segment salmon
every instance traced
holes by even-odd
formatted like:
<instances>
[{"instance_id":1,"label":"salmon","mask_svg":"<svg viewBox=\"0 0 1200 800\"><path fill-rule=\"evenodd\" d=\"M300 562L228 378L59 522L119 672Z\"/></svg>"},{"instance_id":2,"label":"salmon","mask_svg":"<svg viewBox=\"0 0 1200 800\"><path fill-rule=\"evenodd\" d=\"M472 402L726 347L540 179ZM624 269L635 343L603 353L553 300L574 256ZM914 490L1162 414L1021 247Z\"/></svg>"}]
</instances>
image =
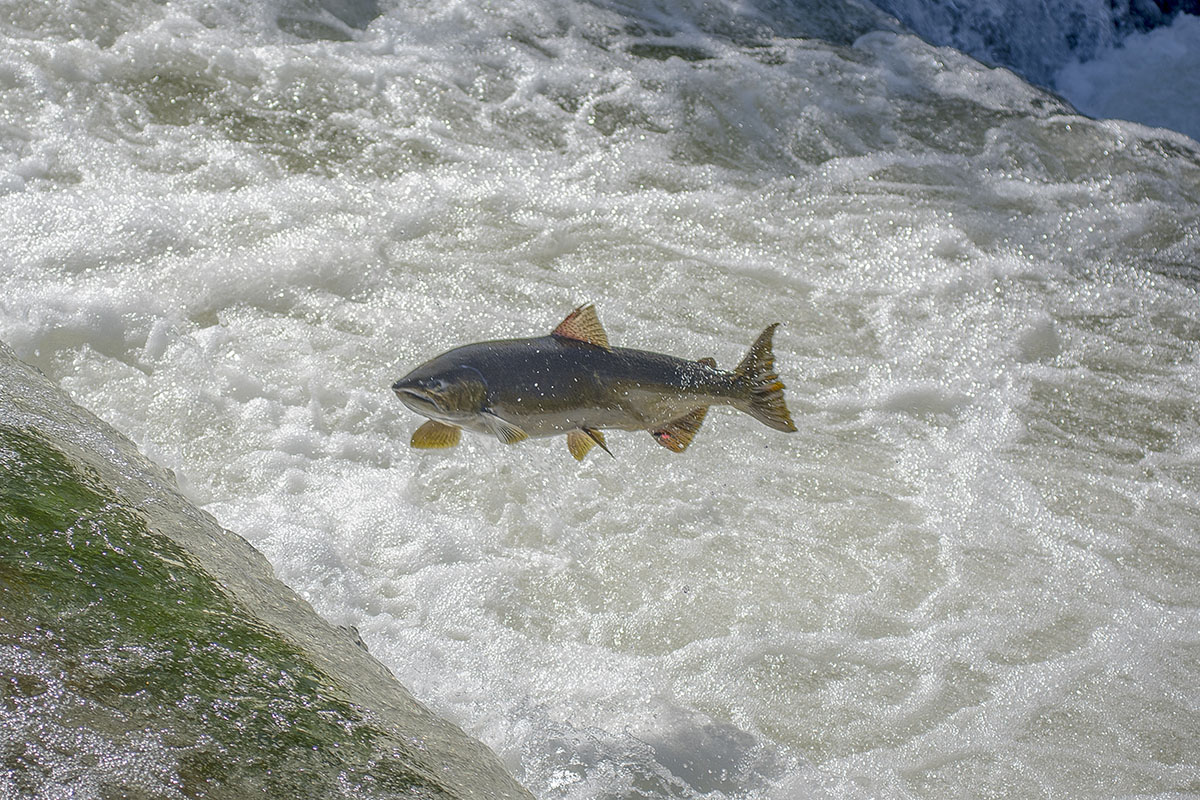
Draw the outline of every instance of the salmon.
<instances>
[{"instance_id":1,"label":"salmon","mask_svg":"<svg viewBox=\"0 0 1200 800\"><path fill-rule=\"evenodd\" d=\"M774 370L772 339L778 323L767 326L734 371L720 370L712 357L694 361L658 353L611 346L593 304L577 307L548 336L481 342L454 348L426 362L395 382L392 390L409 409L429 419L412 434L411 446L426 449L457 446L462 429L492 435L509 445L531 438L566 434L569 452L579 461L596 445L610 453L602 430L648 431L662 447L682 453L695 437L711 405L728 405L779 431L794 432L796 428L784 401L783 384Z\"/></svg>"}]
</instances>

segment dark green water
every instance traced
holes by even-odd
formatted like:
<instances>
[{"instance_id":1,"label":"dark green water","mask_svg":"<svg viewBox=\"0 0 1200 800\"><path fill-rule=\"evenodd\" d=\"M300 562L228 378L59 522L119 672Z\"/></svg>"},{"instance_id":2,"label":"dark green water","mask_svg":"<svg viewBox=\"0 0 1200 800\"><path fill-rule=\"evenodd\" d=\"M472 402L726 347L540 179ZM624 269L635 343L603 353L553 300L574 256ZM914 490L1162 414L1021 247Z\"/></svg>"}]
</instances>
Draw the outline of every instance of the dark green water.
<instances>
[{"instance_id":1,"label":"dark green water","mask_svg":"<svg viewBox=\"0 0 1200 800\"><path fill-rule=\"evenodd\" d=\"M414 718L401 725L350 699L360 689L329 668L341 655L322 652L313 657L232 595L192 552L155 526L152 516L188 526L188 517L161 514L158 507L72 453L79 442L65 444L39 428L12 382L33 375L11 364L0 400L0 798L68 795L81 798L406 797L522 797L521 790L486 760L491 755L459 732L461 752L436 753L449 725L432 719L396 685L395 695L416 708ZM367 658L345 637L351 657ZM469 774L484 767L497 773L488 777ZM52 431L63 421L46 418L44 427ZM466 770L438 759L468 762Z\"/></svg>"}]
</instances>

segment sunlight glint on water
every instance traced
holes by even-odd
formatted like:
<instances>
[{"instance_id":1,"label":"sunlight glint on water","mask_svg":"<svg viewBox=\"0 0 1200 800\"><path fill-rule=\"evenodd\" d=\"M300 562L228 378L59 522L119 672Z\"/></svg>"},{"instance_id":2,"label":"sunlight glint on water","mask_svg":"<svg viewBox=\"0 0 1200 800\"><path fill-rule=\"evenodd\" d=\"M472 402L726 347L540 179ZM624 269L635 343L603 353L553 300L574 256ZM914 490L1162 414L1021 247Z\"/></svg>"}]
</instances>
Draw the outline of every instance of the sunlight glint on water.
<instances>
[{"instance_id":1,"label":"sunlight glint on water","mask_svg":"<svg viewBox=\"0 0 1200 800\"><path fill-rule=\"evenodd\" d=\"M803 11L790 10L770 25L719 6L546 3L381 5L376 19L352 3L332 15L292 3L142 5L125 12L79 2L69 12L99 32L89 42L58 21L9 11L0 59L5 169L0 219L11 277L0 303L0 337L177 475L190 497L265 553L281 577L335 624L351 624L416 697L493 748L539 798L897 796L1083 796L1196 791L1197 524L1200 520L1196 275L1200 155L1183 135L1085 119L1013 76L911 38L848 26L838 47L807 38ZM775 352L799 432L787 437L729 410L715 410L686 454L672 455L644 434L611 434L614 454L576 464L558 439L506 446L471 435L453 452L414 452L406 444L417 423L387 387L415 364L465 341L543 334L582 301L595 301L613 343L734 365L764 324L781 321Z\"/></svg>"}]
</instances>

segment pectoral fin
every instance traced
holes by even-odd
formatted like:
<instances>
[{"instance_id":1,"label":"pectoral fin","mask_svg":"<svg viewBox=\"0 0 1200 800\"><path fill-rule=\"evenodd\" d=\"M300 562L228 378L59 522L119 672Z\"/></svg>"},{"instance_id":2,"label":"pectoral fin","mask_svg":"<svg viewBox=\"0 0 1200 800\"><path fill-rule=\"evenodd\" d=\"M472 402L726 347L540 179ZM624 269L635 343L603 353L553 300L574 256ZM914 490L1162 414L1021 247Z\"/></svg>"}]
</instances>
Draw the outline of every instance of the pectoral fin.
<instances>
[{"instance_id":1,"label":"pectoral fin","mask_svg":"<svg viewBox=\"0 0 1200 800\"><path fill-rule=\"evenodd\" d=\"M457 445L461 436L461 428L444 424L434 420L428 420L419 427L411 436L410 445L415 448L422 449L440 449L453 447Z\"/></svg>"},{"instance_id":2,"label":"pectoral fin","mask_svg":"<svg viewBox=\"0 0 1200 800\"><path fill-rule=\"evenodd\" d=\"M489 412L483 412L483 416L489 428L498 439L506 444L513 444L528 438L528 434L517 426L512 424Z\"/></svg>"},{"instance_id":3,"label":"pectoral fin","mask_svg":"<svg viewBox=\"0 0 1200 800\"><path fill-rule=\"evenodd\" d=\"M696 409L656 430L650 432L659 444L675 452L683 452L688 446L703 422L708 410L707 406Z\"/></svg>"},{"instance_id":4,"label":"pectoral fin","mask_svg":"<svg viewBox=\"0 0 1200 800\"><path fill-rule=\"evenodd\" d=\"M570 431L567 435L567 442L569 451L575 459L581 461L596 443L612 457L612 453L607 448L604 436L599 430L588 428Z\"/></svg>"}]
</instances>

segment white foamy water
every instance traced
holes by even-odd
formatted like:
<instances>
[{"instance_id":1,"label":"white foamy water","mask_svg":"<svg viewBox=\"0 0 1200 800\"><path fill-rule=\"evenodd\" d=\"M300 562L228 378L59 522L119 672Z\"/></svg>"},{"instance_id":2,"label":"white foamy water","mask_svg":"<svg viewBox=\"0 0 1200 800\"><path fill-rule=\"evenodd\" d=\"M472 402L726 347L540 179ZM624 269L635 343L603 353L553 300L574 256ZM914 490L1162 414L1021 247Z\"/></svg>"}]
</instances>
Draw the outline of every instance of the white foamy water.
<instances>
[{"instance_id":1,"label":"white foamy water","mask_svg":"<svg viewBox=\"0 0 1200 800\"><path fill-rule=\"evenodd\" d=\"M688 3L332 4L124 4L78 1L54 15L6 5L0 13L0 230L6 285L0 300L0 337L177 475L187 494L267 555L279 576L333 623L352 626L418 699L488 744L539 798L1082 797L1200 793L1200 590L1199 258L1200 150L1182 134L1080 117L1011 74L888 31L865 4L826 12ZM729 409L715 410L686 454L669 453L644 434L612 433L611 450L577 465L557 438L506 446L474 435L445 453L408 448L417 420L389 392L392 380L456 343L545 333L583 300L595 301L613 343L735 364L763 325L781 321L775 351L799 433L785 436Z\"/></svg>"},{"instance_id":2,"label":"white foamy water","mask_svg":"<svg viewBox=\"0 0 1200 800\"><path fill-rule=\"evenodd\" d=\"M1169 26L1131 35L1121 41L1119 46L1107 48L1091 60L1070 62L1055 75L1055 86L1078 108L1089 115L1133 120L1178 130L1200 141L1200 17L1180 13Z\"/></svg>"},{"instance_id":3,"label":"white foamy water","mask_svg":"<svg viewBox=\"0 0 1200 800\"><path fill-rule=\"evenodd\" d=\"M1000 0L988 3L946 3L933 0L878 0L878 6L895 15L930 43L955 47L988 63L1008 67L1041 86L1051 87L1086 115L1102 118L1115 118L1178 130L1197 140L1200 135L1200 18L1180 10L1196 11L1195 5L1189 2L1126 0L1062 0L1050 4L1041 0Z\"/></svg>"}]
</instances>

